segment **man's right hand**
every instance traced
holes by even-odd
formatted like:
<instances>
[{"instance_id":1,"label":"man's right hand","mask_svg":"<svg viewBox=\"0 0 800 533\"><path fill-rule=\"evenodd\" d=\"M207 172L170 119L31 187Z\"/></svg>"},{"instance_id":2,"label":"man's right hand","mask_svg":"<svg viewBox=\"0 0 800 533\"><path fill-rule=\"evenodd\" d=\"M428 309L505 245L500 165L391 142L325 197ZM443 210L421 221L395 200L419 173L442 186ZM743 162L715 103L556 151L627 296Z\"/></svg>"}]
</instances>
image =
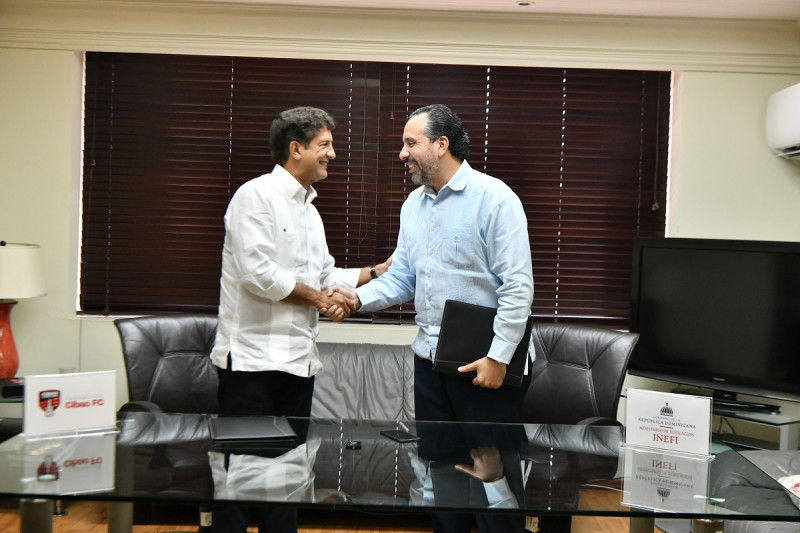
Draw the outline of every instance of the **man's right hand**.
<instances>
[{"instance_id":1,"label":"man's right hand","mask_svg":"<svg viewBox=\"0 0 800 533\"><path fill-rule=\"evenodd\" d=\"M455 468L485 482L493 482L503 478L503 465L500 453L496 447L492 446L485 446L472 449L470 453L473 460L473 465L469 465L462 463L456 464Z\"/></svg>"},{"instance_id":2,"label":"man's right hand","mask_svg":"<svg viewBox=\"0 0 800 533\"><path fill-rule=\"evenodd\" d=\"M320 313L326 316L335 322L340 322L351 315L356 309L353 302L345 295L337 291L333 291L329 288L326 292L321 293L322 297L318 309Z\"/></svg>"},{"instance_id":3,"label":"man's right hand","mask_svg":"<svg viewBox=\"0 0 800 533\"><path fill-rule=\"evenodd\" d=\"M329 291L319 291L301 283L297 283L291 293L281 301L292 304L301 305L308 305L312 306L321 314L325 315L334 321L339 322L350 316L350 314L355 310L354 303L343 294L335 294Z\"/></svg>"},{"instance_id":4,"label":"man's right hand","mask_svg":"<svg viewBox=\"0 0 800 533\"><path fill-rule=\"evenodd\" d=\"M357 311L361 306L361 302L356 292L337 285L331 285L327 290L325 294L330 297L339 296L343 297L349 304L351 313Z\"/></svg>"}]
</instances>

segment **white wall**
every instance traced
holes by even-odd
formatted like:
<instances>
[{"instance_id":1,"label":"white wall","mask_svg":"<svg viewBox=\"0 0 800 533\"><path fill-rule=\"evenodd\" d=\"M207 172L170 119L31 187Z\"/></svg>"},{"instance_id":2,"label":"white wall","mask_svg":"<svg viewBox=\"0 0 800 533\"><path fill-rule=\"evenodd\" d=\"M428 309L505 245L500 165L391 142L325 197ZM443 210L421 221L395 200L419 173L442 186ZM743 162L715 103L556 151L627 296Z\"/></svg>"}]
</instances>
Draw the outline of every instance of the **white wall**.
<instances>
[{"instance_id":1,"label":"white wall","mask_svg":"<svg viewBox=\"0 0 800 533\"><path fill-rule=\"evenodd\" d=\"M80 153L80 130L82 57L72 51L17 50L0 48L1 81L0 86L0 179L2 183L0 198L0 239L10 242L32 242L42 245L48 293L45 297L21 301L12 312L12 324L21 359L20 375L53 371L61 367L79 367L79 322L75 316L75 285L77 277L76 247L78 228Z\"/></svg>"},{"instance_id":2,"label":"white wall","mask_svg":"<svg viewBox=\"0 0 800 533\"><path fill-rule=\"evenodd\" d=\"M772 155L766 144L765 131L765 111L768 97L779 90L800 82L800 76L732 73L684 72L680 77L681 103L674 113L679 124L674 141L675 154L670 185L668 235L676 237L799 241L800 237L800 212L790 205L800 199L800 166Z\"/></svg>"},{"instance_id":3,"label":"white wall","mask_svg":"<svg viewBox=\"0 0 800 533\"><path fill-rule=\"evenodd\" d=\"M794 23L731 21L693 21L570 17L519 17L464 14L423 15L403 12L255 8L235 3L194 6L189 2L159 2L5 0L0 5L0 181L0 240L42 244L49 295L18 303L11 316L21 360L20 375L54 372L63 367L76 367L83 371L117 369L120 403L127 397L118 338L110 318L78 317L75 311L79 241L81 57L82 50L173 52L345 59L370 59L554 66L668 69L678 73L668 231L672 236L800 240L800 220L796 207L800 194L800 167L774 157L765 145L763 130L766 100L772 92L800 81L800 30ZM414 327L324 324L320 340L410 343ZM631 378L631 385L662 386Z\"/></svg>"}]
</instances>

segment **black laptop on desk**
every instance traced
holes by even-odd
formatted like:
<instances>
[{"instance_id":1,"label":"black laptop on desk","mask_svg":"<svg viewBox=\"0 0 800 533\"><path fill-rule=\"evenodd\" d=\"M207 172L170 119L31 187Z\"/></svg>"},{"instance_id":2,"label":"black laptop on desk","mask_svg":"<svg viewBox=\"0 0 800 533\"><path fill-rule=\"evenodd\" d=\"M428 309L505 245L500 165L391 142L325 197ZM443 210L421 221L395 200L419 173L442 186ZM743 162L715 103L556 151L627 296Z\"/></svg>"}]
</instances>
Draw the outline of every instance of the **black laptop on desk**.
<instances>
[{"instance_id":1,"label":"black laptop on desk","mask_svg":"<svg viewBox=\"0 0 800 533\"><path fill-rule=\"evenodd\" d=\"M285 416L218 416L209 419L210 431L215 444L236 445L244 444L249 445L294 443L297 439L297 435Z\"/></svg>"}]
</instances>

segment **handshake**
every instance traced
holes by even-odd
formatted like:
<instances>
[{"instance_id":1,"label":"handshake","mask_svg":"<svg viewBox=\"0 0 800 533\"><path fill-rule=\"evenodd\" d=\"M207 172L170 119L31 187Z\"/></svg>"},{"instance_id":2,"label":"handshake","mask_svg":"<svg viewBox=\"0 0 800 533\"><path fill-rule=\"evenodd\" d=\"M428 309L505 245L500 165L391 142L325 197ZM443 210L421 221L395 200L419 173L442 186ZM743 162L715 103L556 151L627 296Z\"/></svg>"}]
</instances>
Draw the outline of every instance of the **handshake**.
<instances>
[{"instance_id":1,"label":"handshake","mask_svg":"<svg viewBox=\"0 0 800 533\"><path fill-rule=\"evenodd\" d=\"M335 322L340 322L347 318L361 306L361 303L356 292L333 284L321 293L321 299L320 303L317 307L320 314L326 316Z\"/></svg>"},{"instance_id":2,"label":"handshake","mask_svg":"<svg viewBox=\"0 0 800 533\"><path fill-rule=\"evenodd\" d=\"M322 292L318 292L316 300L316 307L321 315L326 316L335 322L340 322L347 318L362 305L355 291L336 285L331 285ZM391 254L386 261L376 264L371 267L365 267L360 270L357 285L360 286L372 279L376 278L387 271L392 262Z\"/></svg>"}]
</instances>

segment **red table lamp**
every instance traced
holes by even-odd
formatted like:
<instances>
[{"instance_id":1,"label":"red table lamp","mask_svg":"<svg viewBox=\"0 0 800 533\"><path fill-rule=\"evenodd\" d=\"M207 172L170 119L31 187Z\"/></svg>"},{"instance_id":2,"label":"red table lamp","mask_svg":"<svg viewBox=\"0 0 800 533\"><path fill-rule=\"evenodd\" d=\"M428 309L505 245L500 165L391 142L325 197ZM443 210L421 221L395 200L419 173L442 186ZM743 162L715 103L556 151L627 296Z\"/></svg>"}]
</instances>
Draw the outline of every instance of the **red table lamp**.
<instances>
[{"instance_id":1,"label":"red table lamp","mask_svg":"<svg viewBox=\"0 0 800 533\"><path fill-rule=\"evenodd\" d=\"M7 378L14 377L19 367L19 357L12 333L10 321L10 312L19 299L37 297L46 294L40 250L39 245L10 243L0 240L0 378Z\"/></svg>"}]
</instances>

